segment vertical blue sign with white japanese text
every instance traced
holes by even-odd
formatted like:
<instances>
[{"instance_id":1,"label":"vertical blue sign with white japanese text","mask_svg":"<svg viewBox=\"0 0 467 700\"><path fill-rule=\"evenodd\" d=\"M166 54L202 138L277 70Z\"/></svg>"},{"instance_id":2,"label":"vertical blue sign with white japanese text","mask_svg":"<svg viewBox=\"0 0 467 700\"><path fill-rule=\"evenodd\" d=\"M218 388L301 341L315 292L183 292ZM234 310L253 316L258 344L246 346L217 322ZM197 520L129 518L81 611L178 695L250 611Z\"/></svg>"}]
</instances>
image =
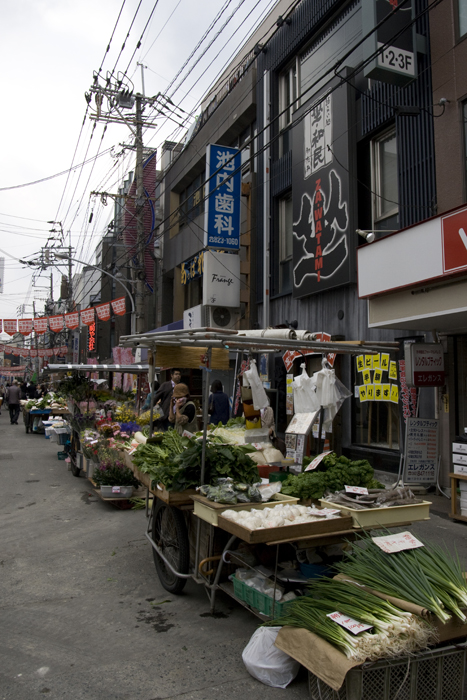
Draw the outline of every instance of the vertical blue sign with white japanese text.
<instances>
[{"instance_id":1,"label":"vertical blue sign with white japanese text","mask_svg":"<svg viewBox=\"0 0 467 700\"><path fill-rule=\"evenodd\" d=\"M206 161L207 195L205 213L205 246L209 248L228 250L239 250L240 244L241 177L241 157L239 149L210 144L207 146Z\"/></svg>"}]
</instances>

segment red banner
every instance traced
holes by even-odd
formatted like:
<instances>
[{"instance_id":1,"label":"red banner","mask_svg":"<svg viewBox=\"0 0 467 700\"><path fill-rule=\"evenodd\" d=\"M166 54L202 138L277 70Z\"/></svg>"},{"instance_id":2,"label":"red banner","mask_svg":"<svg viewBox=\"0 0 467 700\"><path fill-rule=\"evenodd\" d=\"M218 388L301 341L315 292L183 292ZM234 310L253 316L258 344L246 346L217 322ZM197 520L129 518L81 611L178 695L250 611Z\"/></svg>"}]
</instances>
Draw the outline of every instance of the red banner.
<instances>
[{"instance_id":1,"label":"red banner","mask_svg":"<svg viewBox=\"0 0 467 700\"><path fill-rule=\"evenodd\" d=\"M51 331L55 332L59 332L63 330L64 328L64 319L63 315L56 315L58 316L53 316L49 317L49 327Z\"/></svg>"},{"instance_id":2,"label":"red banner","mask_svg":"<svg viewBox=\"0 0 467 700\"><path fill-rule=\"evenodd\" d=\"M17 333L17 320L15 319L5 319L3 320L4 326L4 332L12 336Z\"/></svg>"},{"instance_id":3,"label":"red banner","mask_svg":"<svg viewBox=\"0 0 467 700\"><path fill-rule=\"evenodd\" d=\"M27 336L28 335L32 332L33 328L33 320L31 319L19 319L18 322L18 330L23 336Z\"/></svg>"},{"instance_id":4,"label":"red banner","mask_svg":"<svg viewBox=\"0 0 467 700\"><path fill-rule=\"evenodd\" d=\"M48 348L50 349L46 349L45 354L48 357L52 357L54 354L54 349L52 348Z\"/></svg>"},{"instance_id":5,"label":"red banner","mask_svg":"<svg viewBox=\"0 0 467 700\"><path fill-rule=\"evenodd\" d=\"M92 324L95 320L95 315L93 306L89 308L81 311L81 320L83 324L88 325Z\"/></svg>"},{"instance_id":6,"label":"red banner","mask_svg":"<svg viewBox=\"0 0 467 700\"><path fill-rule=\"evenodd\" d=\"M111 302L111 303L113 311L116 315L123 315L127 312L126 311L125 297L124 296L112 301Z\"/></svg>"},{"instance_id":7,"label":"red banner","mask_svg":"<svg viewBox=\"0 0 467 700\"><path fill-rule=\"evenodd\" d=\"M2 344L0 344L0 352L3 352L5 348L6 347Z\"/></svg>"},{"instance_id":8,"label":"red banner","mask_svg":"<svg viewBox=\"0 0 467 700\"><path fill-rule=\"evenodd\" d=\"M47 331L48 327L48 317L43 317L39 318L34 318L33 323L34 330L36 334L43 334Z\"/></svg>"},{"instance_id":9,"label":"red banner","mask_svg":"<svg viewBox=\"0 0 467 700\"><path fill-rule=\"evenodd\" d=\"M29 348L21 348L20 351L20 355L23 357L28 357L29 355Z\"/></svg>"},{"instance_id":10,"label":"red banner","mask_svg":"<svg viewBox=\"0 0 467 700\"><path fill-rule=\"evenodd\" d=\"M61 346L60 350L60 354L62 355L66 355L68 351L68 347L66 346Z\"/></svg>"},{"instance_id":11,"label":"red banner","mask_svg":"<svg viewBox=\"0 0 467 700\"><path fill-rule=\"evenodd\" d=\"M4 321L0 320L0 332L3 332L3 322Z\"/></svg>"},{"instance_id":12,"label":"red banner","mask_svg":"<svg viewBox=\"0 0 467 700\"><path fill-rule=\"evenodd\" d=\"M37 349L30 349L30 357L32 358L36 358L38 354L38 353Z\"/></svg>"},{"instance_id":13,"label":"red banner","mask_svg":"<svg viewBox=\"0 0 467 700\"><path fill-rule=\"evenodd\" d=\"M38 356L41 358L45 357L46 355L46 350L44 349L38 349L37 352Z\"/></svg>"},{"instance_id":14,"label":"red banner","mask_svg":"<svg viewBox=\"0 0 467 700\"><path fill-rule=\"evenodd\" d=\"M20 354L20 349L18 348L12 348L11 353L14 356L19 356Z\"/></svg>"},{"instance_id":15,"label":"red banner","mask_svg":"<svg viewBox=\"0 0 467 700\"><path fill-rule=\"evenodd\" d=\"M107 303L103 303L95 306L95 308L97 315L98 319L102 321L106 321L110 320L110 304L108 301Z\"/></svg>"},{"instance_id":16,"label":"red banner","mask_svg":"<svg viewBox=\"0 0 467 700\"><path fill-rule=\"evenodd\" d=\"M77 328L78 326L79 328L79 312L72 312L74 313L65 314L65 324L67 328L72 330Z\"/></svg>"}]
</instances>

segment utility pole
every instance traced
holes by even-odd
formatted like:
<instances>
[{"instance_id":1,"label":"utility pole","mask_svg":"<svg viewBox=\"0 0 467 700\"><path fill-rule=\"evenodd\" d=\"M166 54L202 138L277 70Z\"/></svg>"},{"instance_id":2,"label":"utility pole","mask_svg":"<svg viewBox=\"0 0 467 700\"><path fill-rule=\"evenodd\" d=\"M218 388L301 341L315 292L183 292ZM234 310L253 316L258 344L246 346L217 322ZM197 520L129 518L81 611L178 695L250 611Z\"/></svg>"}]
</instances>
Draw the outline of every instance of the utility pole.
<instances>
[{"instance_id":1,"label":"utility pole","mask_svg":"<svg viewBox=\"0 0 467 700\"><path fill-rule=\"evenodd\" d=\"M136 333L142 333L145 329L145 316L144 299L145 285L144 280L145 276L144 271L145 240L144 223L144 193L143 170L143 152L142 129L142 97L139 93L135 96L136 108L136 139L135 143L136 153L136 165L135 169L136 183L136 199L135 203L137 228L137 243L139 270L135 270L136 300Z\"/></svg>"},{"instance_id":2,"label":"utility pole","mask_svg":"<svg viewBox=\"0 0 467 700\"><path fill-rule=\"evenodd\" d=\"M138 62L141 68L142 84L142 93L133 94L132 83L124 76L117 79L111 76L106 79L105 85L101 85L99 75L95 73L93 83L85 96L88 106L94 100L96 111L88 115L91 120L125 125L129 128L135 139L133 147L136 153L135 177L136 185L135 208L136 230L136 243L135 247L137 262L133 269L133 275L136 316L135 331L140 334L146 330L145 307L146 290L145 277L145 265L146 239L144 227L144 209L146 201L144 194L143 165L144 154L142 133L144 128L157 128L154 115L149 118L143 118L144 105L150 105L156 113L162 117L172 118L165 110L172 111L167 105L168 98L160 93L153 97L146 97L144 83L144 66ZM91 193L114 197L121 200L122 194ZM127 112L135 109L134 115Z\"/></svg>"}]
</instances>

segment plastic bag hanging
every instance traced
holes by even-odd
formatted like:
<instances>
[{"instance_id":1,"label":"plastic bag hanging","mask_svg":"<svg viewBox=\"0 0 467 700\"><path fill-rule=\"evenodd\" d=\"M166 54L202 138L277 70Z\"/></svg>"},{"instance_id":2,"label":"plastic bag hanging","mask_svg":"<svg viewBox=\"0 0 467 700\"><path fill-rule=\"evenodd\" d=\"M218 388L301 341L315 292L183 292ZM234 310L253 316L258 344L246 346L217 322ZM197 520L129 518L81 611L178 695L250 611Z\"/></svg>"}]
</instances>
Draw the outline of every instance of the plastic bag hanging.
<instances>
[{"instance_id":1,"label":"plastic bag hanging","mask_svg":"<svg viewBox=\"0 0 467 700\"><path fill-rule=\"evenodd\" d=\"M244 375L249 383L252 393L253 405L256 410L260 410L269 406L269 400L259 377L255 360L251 360L249 370L245 371Z\"/></svg>"},{"instance_id":2,"label":"plastic bag hanging","mask_svg":"<svg viewBox=\"0 0 467 700\"><path fill-rule=\"evenodd\" d=\"M309 413L318 410L320 406L316 392L316 383L315 379L307 374L305 362L301 364L302 374L295 378L292 383L293 389L294 413Z\"/></svg>"},{"instance_id":3,"label":"plastic bag hanging","mask_svg":"<svg viewBox=\"0 0 467 700\"><path fill-rule=\"evenodd\" d=\"M325 409L323 420L323 427L326 432L330 432L332 425L332 421L342 405L345 399L350 397L351 393L340 380L336 377L334 369L326 367L326 360L324 357L322 363L323 366L321 370L315 373L317 396L321 406Z\"/></svg>"}]
</instances>

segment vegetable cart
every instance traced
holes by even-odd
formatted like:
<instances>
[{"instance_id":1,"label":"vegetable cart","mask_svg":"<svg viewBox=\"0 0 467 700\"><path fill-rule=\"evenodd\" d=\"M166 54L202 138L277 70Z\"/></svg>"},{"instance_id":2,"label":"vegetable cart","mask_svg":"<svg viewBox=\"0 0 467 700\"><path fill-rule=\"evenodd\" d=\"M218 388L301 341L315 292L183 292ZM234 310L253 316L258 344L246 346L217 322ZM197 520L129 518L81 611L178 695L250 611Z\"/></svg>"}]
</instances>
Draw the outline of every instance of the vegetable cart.
<instances>
[{"instance_id":1,"label":"vegetable cart","mask_svg":"<svg viewBox=\"0 0 467 700\"><path fill-rule=\"evenodd\" d=\"M193 515L193 493L166 491L162 485L153 488L147 475L135 470L135 475L148 489L147 509L148 525L146 535L152 546L155 566L162 585L171 593L181 593L189 577L206 588L213 611L216 592L220 588L244 605L242 600L236 596L232 584L220 582L225 558L238 538L242 539L244 533L234 530L220 517L217 526ZM170 348L185 349L187 356L196 357L196 366L204 370L203 423L203 442L200 483L204 483L208 415L209 377L214 357L234 351L241 353L281 353L287 350L302 352L357 354L364 352L370 354L394 350L394 345L372 344L367 343L353 344L267 337L248 336L247 330L242 334L236 331L205 328L170 331L121 337L120 344L125 347L145 347L150 350L149 383L153 381L158 352L163 352ZM289 531L276 533L263 531L263 544L276 546L276 574L280 544L298 540L313 546L337 542L354 535L356 531L352 526L351 519L344 517L337 526L335 519L328 528L302 529L293 534ZM149 492L154 496L151 509L148 508ZM177 357L177 363L183 365L183 353ZM153 411L153 402L151 401L151 416ZM215 572L214 563L218 566Z\"/></svg>"},{"instance_id":2,"label":"vegetable cart","mask_svg":"<svg viewBox=\"0 0 467 700\"><path fill-rule=\"evenodd\" d=\"M25 427L26 433L33 432L33 427L34 419L38 416L49 416L52 411L52 408L42 409L35 409L27 410L23 407L23 420Z\"/></svg>"}]
</instances>

